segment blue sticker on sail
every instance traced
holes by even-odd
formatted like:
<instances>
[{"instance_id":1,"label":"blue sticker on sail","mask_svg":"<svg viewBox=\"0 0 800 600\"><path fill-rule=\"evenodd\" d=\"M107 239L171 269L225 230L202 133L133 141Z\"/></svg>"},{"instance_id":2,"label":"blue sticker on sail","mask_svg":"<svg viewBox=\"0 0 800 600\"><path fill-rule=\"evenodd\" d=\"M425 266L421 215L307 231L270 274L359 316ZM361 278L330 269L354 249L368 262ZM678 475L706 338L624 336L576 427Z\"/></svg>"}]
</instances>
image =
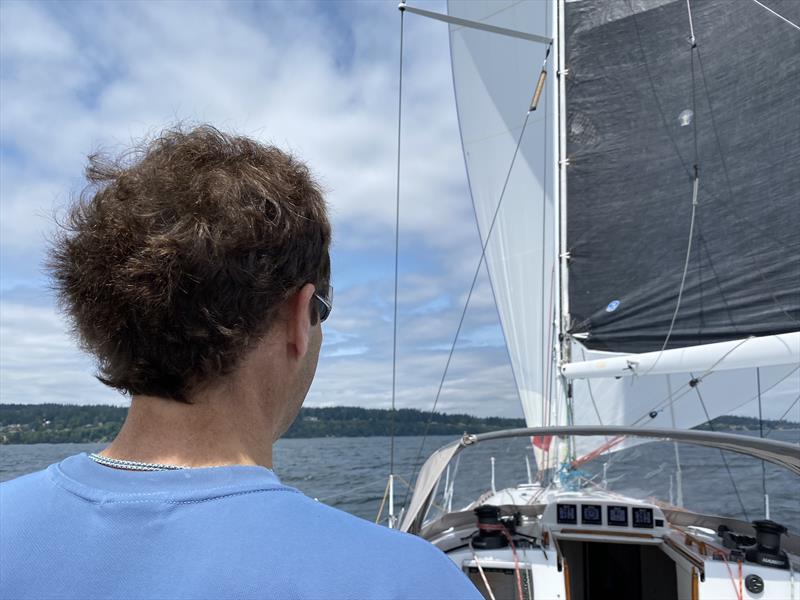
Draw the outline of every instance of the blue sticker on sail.
<instances>
[{"instance_id":1,"label":"blue sticker on sail","mask_svg":"<svg viewBox=\"0 0 800 600\"><path fill-rule=\"evenodd\" d=\"M606 308L606 312L613 312L618 308L620 304L620 300L614 300L608 304Z\"/></svg>"}]
</instances>

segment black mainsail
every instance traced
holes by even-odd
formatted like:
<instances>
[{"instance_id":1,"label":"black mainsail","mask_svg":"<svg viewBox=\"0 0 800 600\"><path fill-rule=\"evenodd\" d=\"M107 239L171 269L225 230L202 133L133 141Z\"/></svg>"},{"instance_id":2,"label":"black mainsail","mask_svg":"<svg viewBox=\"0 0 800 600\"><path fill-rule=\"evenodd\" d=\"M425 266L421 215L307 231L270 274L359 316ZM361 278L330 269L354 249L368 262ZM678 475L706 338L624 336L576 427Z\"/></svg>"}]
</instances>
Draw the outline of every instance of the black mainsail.
<instances>
[{"instance_id":1,"label":"black mainsail","mask_svg":"<svg viewBox=\"0 0 800 600\"><path fill-rule=\"evenodd\" d=\"M568 226L570 332L588 348L619 352L647 352L800 330L800 32L751 0L580 0L565 3ZM800 2L769 0L766 4L791 21L800 23ZM697 181L696 207L693 203L695 174Z\"/></svg>"}]
</instances>

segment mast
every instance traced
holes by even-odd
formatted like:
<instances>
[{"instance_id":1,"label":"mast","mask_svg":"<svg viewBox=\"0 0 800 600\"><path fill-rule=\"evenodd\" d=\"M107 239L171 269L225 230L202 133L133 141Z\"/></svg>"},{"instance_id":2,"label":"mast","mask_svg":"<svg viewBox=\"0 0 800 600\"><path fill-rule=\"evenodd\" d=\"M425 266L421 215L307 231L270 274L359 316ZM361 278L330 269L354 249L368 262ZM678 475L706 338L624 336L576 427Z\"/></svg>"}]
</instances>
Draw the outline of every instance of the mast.
<instances>
[{"instance_id":1,"label":"mast","mask_svg":"<svg viewBox=\"0 0 800 600\"><path fill-rule=\"evenodd\" d=\"M558 153L557 167L558 171L557 186L558 202L556 211L558 244L557 248L559 289L557 322L558 358L558 367L570 362L570 347L567 333L569 326L568 265L567 234L567 169L568 163L566 141L566 104L565 87L567 71L565 65L565 29L564 0L554 0L555 5L554 16L555 37L557 48L557 74L558 84L556 93L557 119L558 133L557 137ZM563 398L567 413L566 416L567 424L572 425L572 384L559 372L559 400ZM572 443L570 439L570 455L572 455Z\"/></svg>"}]
</instances>

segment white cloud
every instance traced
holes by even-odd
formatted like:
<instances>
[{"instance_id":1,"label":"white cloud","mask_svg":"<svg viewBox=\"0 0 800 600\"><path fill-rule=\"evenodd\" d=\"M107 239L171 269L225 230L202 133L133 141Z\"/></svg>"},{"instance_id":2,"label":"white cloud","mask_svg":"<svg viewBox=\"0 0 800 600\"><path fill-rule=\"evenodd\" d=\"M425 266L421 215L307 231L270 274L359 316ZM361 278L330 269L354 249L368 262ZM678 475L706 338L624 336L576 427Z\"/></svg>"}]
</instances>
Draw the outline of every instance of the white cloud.
<instances>
[{"instance_id":1,"label":"white cloud","mask_svg":"<svg viewBox=\"0 0 800 600\"><path fill-rule=\"evenodd\" d=\"M359 222L342 244L349 244L363 235L392 232L394 218L397 85L396 74L396 9L389 4L353 5L354 24L333 30L323 14L303 6L268 4L256 17L246 5L206 3L119 3L80 5L70 14L47 9L51 5L7 3L4 7L3 55L4 73L3 136L26 163L36 164L37 172L23 174L69 190L86 154L98 145L113 150L176 120L207 121L287 147L307 159L330 191L330 200L337 222ZM406 62L404 143L403 224L404 234L422 233L429 244L454 246L464 240L440 234L444 223L471 219L452 95L445 28L419 20L409 24ZM346 67L337 66L336 57L350 34L357 50ZM3 160L4 177L21 187L10 160ZM39 207L50 208L52 194L29 196ZM11 193L2 201L15 216L19 199ZM38 244L40 240L15 235L7 243ZM6 220L3 233L11 235L12 225ZM35 43L47 37L46 51Z\"/></svg>"},{"instance_id":2,"label":"white cloud","mask_svg":"<svg viewBox=\"0 0 800 600\"><path fill-rule=\"evenodd\" d=\"M56 402L84 404L108 403L125 404L125 398L101 384L93 376L93 365L91 360L77 349L74 341L66 330L62 319L52 307L3 300L0 304L0 403L33 403Z\"/></svg>"},{"instance_id":3,"label":"white cloud","mask_svg":"<svg viewBox=\"0 0 800 600\"><path fill-rule=\"evenodd\" d=\"M99 147L115 153L140 138L178 121L207 122L287 148L309 162L328 192L336 232L335 281L348 282L338 287L317 379L309 396L309 404L388 406L391 390L393 255L397 105L398 16L395 2L346 4L183 2L28 3L2 2L0 49L2 63L0 247L3 251L0 402L125 402L94 379L92 361L77 350L49 301L38 302L42 284L37 274L53 224L51 215L80 190L85 155ZM415 18L406 20L401 226L401 287L397 405L430 408L480 250L465 177L453 98L446 25ZM520 411L490 292L482 274L440 403L439 409L519 416ZM9 294L11 286L23 283L37 289ZM443 11L443 2L428 7Z\"/></svg>"}]
</instances>

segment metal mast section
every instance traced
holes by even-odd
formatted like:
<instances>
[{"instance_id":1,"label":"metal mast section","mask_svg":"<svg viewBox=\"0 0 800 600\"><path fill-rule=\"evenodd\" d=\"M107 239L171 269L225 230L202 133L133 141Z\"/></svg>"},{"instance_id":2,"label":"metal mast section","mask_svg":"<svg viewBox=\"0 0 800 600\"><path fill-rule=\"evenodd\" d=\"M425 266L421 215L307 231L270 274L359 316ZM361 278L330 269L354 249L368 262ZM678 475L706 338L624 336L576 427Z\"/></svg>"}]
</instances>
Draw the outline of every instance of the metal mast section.
<instances>
[{"instance_id":1,"label":"metal mast section","mask_svg":"<svg viewBox=\"0 0 800 600\"><path fill-rule=\"evenodd\" d=\"M560 367L570 362L571 358L570 340L568 334L570 322L568 284L568 264L570 259L567 242L567 169L569 162L567 155L566 122L566 101L565 90L568 71L565 64L565 0L554 0L553 23L552 22L557 53L557 86L555 91L556 99L554 106L556 111L555 120L558 129L556 139L558 161L555 166L557 170L556 191L558 200L555 212L557 223L557 238L558 242L557 253L559 265L558 274L558 291L557 314L555 318L558 343L558 384L557 403L566 407L566 423L573 426L572 393L572 382L562 375ZM574 455L574 445L570 439L570 456Z\"/></svg>"}]
</instances>

